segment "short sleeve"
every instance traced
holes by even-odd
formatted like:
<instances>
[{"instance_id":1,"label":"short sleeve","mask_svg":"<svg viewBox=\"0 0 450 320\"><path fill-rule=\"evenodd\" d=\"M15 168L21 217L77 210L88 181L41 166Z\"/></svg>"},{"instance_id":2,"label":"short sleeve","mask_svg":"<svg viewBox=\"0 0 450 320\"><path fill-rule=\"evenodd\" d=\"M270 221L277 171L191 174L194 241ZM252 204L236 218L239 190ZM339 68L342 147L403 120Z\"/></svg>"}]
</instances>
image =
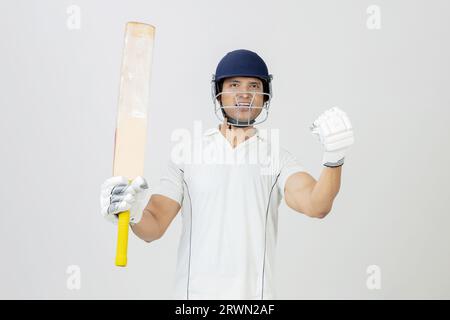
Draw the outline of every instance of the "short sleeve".
<instances>
[{"instance_id":1,"label":"short sleeve","mask_svg":"<svg viewBox=\"0 0 450 320\"><path fill-rule=\"evenodd\" d=\"M182 205L183 197L183 177L184 173L183 173L182 169L173 162L169 160L165 173L161 177L159 183L152 193L153 194L159 194L168 197Z\"/></svg>"},{"instance_id":2,"label":"short sleeve","mask_svg":"<svg viewBox=\"0 0 450 320\"><path fill-rule=\"evenodd\" d=\"M306 172L306 170L302 164L298 160L295 156L288 152L282 149L281 160L281 166L277 182L278 188L282 196L284 197L284 191L286 183L289 177L293 174L299 172Z\"/></svg>"}]
</instances>

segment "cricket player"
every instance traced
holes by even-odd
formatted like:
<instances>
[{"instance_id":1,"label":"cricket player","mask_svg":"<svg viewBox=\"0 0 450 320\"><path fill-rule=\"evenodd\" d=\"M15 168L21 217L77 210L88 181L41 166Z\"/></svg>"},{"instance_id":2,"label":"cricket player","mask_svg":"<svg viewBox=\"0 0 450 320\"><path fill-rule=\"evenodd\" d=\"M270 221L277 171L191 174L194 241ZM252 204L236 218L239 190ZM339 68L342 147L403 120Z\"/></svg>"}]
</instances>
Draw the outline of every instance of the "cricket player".
<instances>
[{"instance_id":1,"label":"cricket player","mask_svg":"<svg viewBox=\"0 0 450 320\"><path fill-rule=\"evenodd\" d=\"M354 141L352 126L346 114L337 107L327 110L314 121L310 129L323 146L322 171L317 181L309 174L295 156L280 147L278 143L255 126L267 119L272 93L272 76L268 71L267 65L257 53L243 49L230 52L221 59L212 78L212 97L216 114L220 120L215 128L206 131L201 138L203 161L194 161L188 157L172 157L157 187L149 189L145 177L138 177L129 183L126 177L113 177L106 180L101 187L101 213L107 220L116 221L118 212L130 210L132 231L144 241L151 242L161 238L181 208L182 230L179 244L175 280L174 299L277 299L274 282L278 216L278 208L283 197L288 207L312 218L322 219L331 211L334 200L340 188L341 173L346 153ZM145 193L150 189L151 197L147 203Z\"/></svg>"}]
</instances>

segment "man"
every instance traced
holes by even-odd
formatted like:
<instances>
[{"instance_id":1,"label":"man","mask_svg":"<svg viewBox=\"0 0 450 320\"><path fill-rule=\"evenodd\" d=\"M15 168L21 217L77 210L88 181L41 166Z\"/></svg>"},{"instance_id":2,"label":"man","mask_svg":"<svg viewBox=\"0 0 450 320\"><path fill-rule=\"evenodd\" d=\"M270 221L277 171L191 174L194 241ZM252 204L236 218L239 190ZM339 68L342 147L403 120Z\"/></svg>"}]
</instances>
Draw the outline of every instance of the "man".
<instances>
[{"instance_id":1,"label":"man","mask_svg":"<svg viewBox=\"0 0 450 320\"><path fill-rule=\"evenodd\" d=\"M143 211L138 208L148 184L142 176L129 183L125 177L114 177L106 180L102 187L102 214L110 220L115 221L117 213L131 208L131 226L134 233L140 238L148 242L161 238L178 212L182 208L182 231L178 253L174 299L275 299L274 267L277 233L278 207L283 197L290 208L313 218L323 218L329 213L340 186L340 179L346 151L354 142L352 127L346 114L338 108L327 110L312 124L312 133L318 135L325 148L322 162L323 170L318 181L308 174L295 157L283 149L278 148L254 126L266 120L272 95L271 83L272 78L263 59L255 53L247 50L236 50L227 54L219 63L212 81L212 95L216 114L222 122L218 127L207 131L202 138L203 154L209 155L208 160L201 164L171 159L167 172L162 178ZM259 159L250 161L250 154L257 154Z\"/></svg>"}]
</instances>

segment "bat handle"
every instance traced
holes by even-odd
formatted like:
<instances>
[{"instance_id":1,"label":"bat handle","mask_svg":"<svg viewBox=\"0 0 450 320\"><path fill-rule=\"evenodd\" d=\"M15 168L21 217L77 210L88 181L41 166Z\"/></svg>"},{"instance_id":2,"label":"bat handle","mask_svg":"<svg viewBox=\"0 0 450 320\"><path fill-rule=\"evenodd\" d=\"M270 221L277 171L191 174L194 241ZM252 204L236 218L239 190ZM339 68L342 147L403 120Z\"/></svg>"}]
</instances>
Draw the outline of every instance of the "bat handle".
<instances>
[{"instance_id":1,"label":"bat handle","mask_svg":"<svg viewBox=\"0 0 450 320\"><path fill-rule=\"evenodd\" d=\"M128 239L128 235L130 216L130 211L126 211L119 214L118 227L117 247L116 254L116 266L125 267L127 264L127 255Z\"/></svg>"}]
</instances>

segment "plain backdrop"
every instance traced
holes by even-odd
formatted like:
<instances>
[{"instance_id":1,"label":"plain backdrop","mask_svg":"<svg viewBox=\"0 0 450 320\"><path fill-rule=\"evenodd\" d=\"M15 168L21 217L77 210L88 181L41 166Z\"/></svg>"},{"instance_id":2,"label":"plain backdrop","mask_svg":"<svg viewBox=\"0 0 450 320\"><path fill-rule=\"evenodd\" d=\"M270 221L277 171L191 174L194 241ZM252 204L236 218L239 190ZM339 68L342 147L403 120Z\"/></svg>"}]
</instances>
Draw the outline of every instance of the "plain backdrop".
<instances>
[{"instance_id":1,"label":"plain backdrop","mask_svg":"<svg viewBox=\"0 0 450 320\"><path fill-rule=\"evenodd\" d=\"M274 95L268 120L263 127L280 129L281 145L297 156L310 173L318 180L321 170L322 146L309 131L309 125L326 109L337 106L347 113L354 127L355 143L348 155L343 169L341 189L330 214L323 220L309 218L280 205L276 287L280 299L450 299L449 170L450 26L448 1L364 1L293 1L234 0L224 1L108 1L104 0L38 1L0 1L0 91L0 144L2 152L0 159L0 298L63 299L164 299L171 298L181 221L178 215L163 238L148 245L131 234L129 244L129 263L127 268L114 267L116 228L101 217L99 201L100 185L112 173L112 154L124 29L126 21L146 22L156 26L145 176L151 185L155 185L163 172L172 146L171 133L178 128L193 129L194 121L201 120L205 130L217 124L210 96L210 78L219 60L229 51L244 48L258 52L265 59L273 76ZM374 4L380 11L380 29L368 29L369 9ZM80 269L81 287L74 290L67 286L72 264ZM381 288L370 290L368 267L379 267ZM72 6L79 9L80 29L70 29Z\"/></svg>"}]
</instances>

